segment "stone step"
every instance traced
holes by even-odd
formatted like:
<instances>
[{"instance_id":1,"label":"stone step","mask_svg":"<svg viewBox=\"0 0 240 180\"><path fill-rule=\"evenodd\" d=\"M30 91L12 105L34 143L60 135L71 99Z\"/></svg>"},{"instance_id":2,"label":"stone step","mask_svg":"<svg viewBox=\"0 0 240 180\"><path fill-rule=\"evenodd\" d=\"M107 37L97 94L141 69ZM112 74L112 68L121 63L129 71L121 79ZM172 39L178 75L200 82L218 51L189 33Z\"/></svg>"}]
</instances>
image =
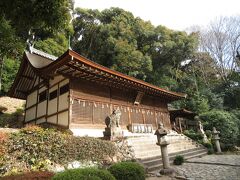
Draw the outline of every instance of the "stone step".
<instances>
[{"instance_id":1,"label":"stone step","mask_svg":"<svg viewBox=\"0 0 240 180\"><path fill-rule=\"evenodd\" d=\"M139 136L141 137L128 137L128 140L135 141L133 142L138 142L139 141L140 142L146 140L152 139L152 140L156 141L157 137L156 139L156 136L149 136L147 137L143 136L145 137ZM167 139L170 140L174 139L181 140L181 139L184 140L188 140L186 139L190 140L191 140L191 139L184 136L167 136Z\"/></svg>"},{"instance_id":2,"label":"stone step","mask_svg":"<svg viewBox=\"0 0 240 180\"><path fill-rule=\"evenodd\" d=\"M135 155L137 159L145 159L153 157L153 155L156 156L161 156L161 153L159 148L158 150L149 152L149 153L144 152L140 153L136 153ZM180 152L182 151L189 150L189 148L184 148L186 149L180 149L173 151L168 152L171 153L169 154ZM193 149L195 148L190 148Z\"/></svg>"},{"instance_id":3,"label":"stone step","mask_svg":"<svg viewBox=\"0 0 240 180\"><path fill-rule=\"evenodd\" d=\"M133 147L138 148L141 147L139 148L143 147L141 148L146 147L153 147L157 146L156 143L156 142L153 144L148 143L150 144L145 143L147 144L129 144ZM173 146L181 146L188 145L192 145L196 146L198 144L194 143L184 142L181 142L177 143L170 143L171 148Z\"/></svg>"},{"instance_id":4,"label":"stone step","mask_svg":"<svg viewBox=\"0 0 240 180\"><path fill-rule=\"evenodd\" d=\"M128 137L128 141L133 142L143 142L147 141L147 142L151 141L156 142L157 138L156 140L156 136L152 136L148 137ZM191 139L187 139L184 137L179 137L176 136L172 137L167 137L168 141L172 142L171 141L187 140L192 141Z\"/></svg>"},{"instance_id":5,"label":"stone step","mask_svg":"<svg viewBox=\"0 0 240 180\"><path fill-rule=\"evenodd\" d=\"M147 147L145 146L150 147L156 146L156 141L152 142L140 142L136 143L136 142L134 143L130 142L130 144L128 140L128 144L132 146L137 148L140 147ZM193 142L183 141L180 141L176 142L170 142L171 147L172 146L179 145L186 145L184 144L189 145L197 145L197 143Z\"/></svg>"},{"instance_id":6,"label":"stone step","mask_svg":"<svg viewBox=\"0 0 240 180\"><path fill-rule=\"evenodd\" d=\"M148 172L152 172L159 171L163 166L163 164L161 163L158 165L152 166L148 168L147 169ZM199 154L195 155L192 157L191 158L198 157L201 157L207 154L208 153L201 153L203 154ZM169 163L172 164L173 164L173 162ZM187 158L185 159L191 159L189 158Z\"/></svg>"},{"instance_id":7,"label":"stone step","mask_svg":"<svg viewBox=\"0 0 240 180\"><path fill-rule=\"evenodd\" d=\"M188 159L196 157L200 157L207 154L207 151L205 150L201 150L203 151L194 152L186 154L178 152L178 155L183 155L185 159ZM148 172L152 172L158 170L160 170L163 166L162 161L163 160L159 159L156 161L157 163L153 163L153 164L148 166L144 165ZM169 154L169 160L172 165L173 163L173 161L176 155L173 155ZM158 162L160 164L157 164Z\"/></svg>"},{"instance_id":8,"label":"stone step","mask_svg":"<svg viewBox=\"0 0 240 180\"><path fill-rule=\"evenodd\" d=\"M197 148L193 148L185 150L172 152L173 153L169 153L169 157L171 154L171 156L175 156L180 153L184 154L188 154L186 153L195 151L202 150L204 149L205 151L205 148L199 147ZM142 158L141 161L142 162L144 163L147 162L157 159L161 159L161 155L157 156L153 156L148 158ZM160 147L159 150L160 152Z\"/></svg>"},{"instance_id":9,"label":"stone step","mask_svg":"<svg viewBox=\"0 0 240 180\"><path fill-rule=\"evenodd\" d=\"M192 151L184 152L185 153L181 152L177 152L169 155L169 159L172 160L174 160L175 156L179 154L180 153L185 157L190 157L197 154L206 153L206 150L204 149L196 149L198 150L193 149ZM141 161L145 164L143 165L150 166L160 164L158 163L162 161L161 156L158 156L158 158L149 160Z\"/></svg>"},{"instance_id":10,"label":"stone step","mask_svg":"<svg viewBox=\"0 0 240 180\"><path fill-rule=\"evenodd\" d=\"M138 152L142 152L146 151L149 152L155 150L159 150L160 148L159 146L155 145L153 146L133 146L132 148L134 149L135 153ZM171 151L177 151L175 150L190 148L188 149L194 148L198 147L197 146L190 144L181 144L177 146L171 145L168 146L168 150Z\"/></svg>"},{"instance_id":11,"label":"stone step","mask_svg":"<svg viewBox=\"0 0 240 180\"><path fill-rule=\"evenodd\" d=\"M127 140L130 147L131 145L133 150L134 150L135 156L138 159L144 164L146 168L152 171L155 169L160 169L162 161L161 158L161 154L160 147L156 145L157 139L155 135L151 134L149 135L130 137L129 136ZM203 155L207 153L206 149L202 146L196 143L196 142L189 138L184 135L171 132L172 133L167 135L167 140L170 144L168 147L168 151L171 164L172 163L176 155L182 155L187 159L189 158Z\"/></svg>"}]
</instances>

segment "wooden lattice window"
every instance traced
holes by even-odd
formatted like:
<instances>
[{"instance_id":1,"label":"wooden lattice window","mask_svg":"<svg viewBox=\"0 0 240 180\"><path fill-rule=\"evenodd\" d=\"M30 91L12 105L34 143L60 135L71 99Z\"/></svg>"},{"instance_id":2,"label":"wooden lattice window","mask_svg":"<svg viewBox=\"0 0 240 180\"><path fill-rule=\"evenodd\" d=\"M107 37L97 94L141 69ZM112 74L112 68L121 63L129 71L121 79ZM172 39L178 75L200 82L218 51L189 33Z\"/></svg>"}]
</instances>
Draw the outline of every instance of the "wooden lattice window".
<instances>
[{"instance_id":1,"label":"wooden lattice window","mask_svg":"<svg viewBox=\"0 0 240 180\"><path fill-rule=\"evenodd\" d=\"M69 84L65 84L67 85L63 85L61 88L60 86L60 95L61 95L69 91Z\"/></svg>"},{"instance_id":2,"label":"wooden lattice window","mask_svg":"<svg viewBox=\"0 0 240 180\"><path fill-rule=\"evenodd\" d=\"M49 100L51 100L55 98L56 98L58 93L57 92L59 91L55 90L51 92L49 96Z\"/></svg>"},{"instance_id":3,"label":"wooden lattice window","mask_svg":"<svg viewBox=\"0 0 240 180\"><path fill-rule=\"evenodd\" d=\"M44 90L44 91L40 93L38 99L39 103L45 101L47 98L47 90Z\"/></svg>"}]
</instances>

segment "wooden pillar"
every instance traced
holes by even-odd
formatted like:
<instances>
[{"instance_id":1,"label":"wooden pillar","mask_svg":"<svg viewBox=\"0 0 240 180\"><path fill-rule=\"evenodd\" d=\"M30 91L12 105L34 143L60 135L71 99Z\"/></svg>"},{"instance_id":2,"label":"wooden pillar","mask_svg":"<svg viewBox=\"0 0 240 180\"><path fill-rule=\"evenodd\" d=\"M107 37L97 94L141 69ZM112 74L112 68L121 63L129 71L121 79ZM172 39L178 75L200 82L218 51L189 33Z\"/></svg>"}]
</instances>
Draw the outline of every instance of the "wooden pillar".
<instances>
[{"instance_id":1,"label":"wooden pillar","mask_svg":"<svg viewBox=\"0 0 240 180\"><path fill-rule=\"evenodd\" d=\"M39 96L39 92L40 86L38 86L40 83L40 78L38 78L38 83L37 87L38 85L37 94L36 105L35 118L35 126L36 124L37 114L38 108L39 98L38 100Z\"/></svg>"},{"instance_id":2,"label":"wooden pillar","mask_svg":"<svg viewBox=\"0 0 240 180\"><path fill-rule=\"evenodd\" d=\"M130 115L131 111L130 113L130 107L128 107L128 112L129 124L132 124L131 113Z\"/></svg>"},{"instance_id":3,"label":"wooden pillar","mask_svg":"<svg viewBox=\"0 0 240 180\"><path fill-rule=\"evenodd\" d=\"M92 105L92 124L94 124L94 114L95 102L93 100Z\"/></svg>"},{"instance_id":4,"label":"wooden pillar","mask_svg":"<svg viewBox=\"0 0 240 180\"><path fill-rule=\"evenodd\" d=\"M49 97L49 91L50 87L49 89L50 85L49 83L50 83L48 80L48 85L46 91L47 94L46 97L47 95L46 100L46 114L45 112L46 121L47 123L47 121L48 117L47 119L48 115L48 111Z\"/></svg>"},{"instance_id":5,"label":"wooden pillar","mask_svg":"<svg viewBox=\"0 0 240 180\"><path fill-rule=\"evenodd\" d=\"M72 118L72 105L74 101L74 100L72 96L72 91L73 90L69 89L69 100L68 98L69 102L68 107L69 107L68 114L68 127L69 129L70 125Z\"/></svg>"},{"instance_id":6,"label":"wooden pillar","mask_svg":"<svg viewBox=\"0 0 240 180\"><path fill-rule=\"evenodd\" d=\"M181 123L181 119L180 118L178 119L179 123L180 132L182 135L182 128Z\"/></svg>"},{"instance_id":7,"label":"wooden pillar","mask_svg":"<svg viewBox=\"0 0 240 180\"><path fill-rule=\"evenodd\" d=\"M58 115L59 107L59 98L60 94L59 89L59 83L58 81L57 88L57 112L56 116L57 120L56 124L58 124L58 117L59 113Z\"/></svg>"},{"instance_id":8,"label":"wooden pillar","mask_svg":"<svg viewBox=\"0 0 240 180\"><path fill-rule=\"evenodd\" d=\"M145 109L143 113L141 109L141 111L143 119L143 124L146 124L145 111Z\"/></svg>"},{"instance_id":9,"label":"wooden pillar","mask_svg":"<svg viewBox=\"0 0 240 180\"><path fill-rule=\"evenodd\" d=\"M158 120L157 120L155 108L154 109L154 116L156 127L158 127ZM151 109L150 111L150 116L151 114Z\"/></svg>"}]
</instances>

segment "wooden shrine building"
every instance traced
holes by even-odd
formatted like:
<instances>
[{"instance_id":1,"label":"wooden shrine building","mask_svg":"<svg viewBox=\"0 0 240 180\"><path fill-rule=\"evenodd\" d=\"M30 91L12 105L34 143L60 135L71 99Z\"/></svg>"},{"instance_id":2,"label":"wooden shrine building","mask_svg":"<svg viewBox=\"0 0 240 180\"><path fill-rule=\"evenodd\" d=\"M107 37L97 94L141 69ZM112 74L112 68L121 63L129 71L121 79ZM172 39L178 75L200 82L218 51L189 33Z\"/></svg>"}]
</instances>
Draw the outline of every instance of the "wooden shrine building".
<instances>
[{"instance_id":1,"label":"wooden shrine building","mask_svg":"<svg viewBox=\"0 0 240 180\"><path fill-rule=\"evenodd\" d=\"M121 111L121 117L120 124L125 134L133 132L145 133L144 129L134 128L138 125L145 126L151 126L155 129L159 120L166 126L171 129L170 117L167 104L171 102L185 97L185 94L177 93L166 90L129 76L102 66L82 56L71 50L67 50L63 55L58 58L38 50L31 47L29 51L25 51L19 70L9 93L9 96L26 100L25 116L24 121L27 124L48 124L55 125L71 129L77 135L102 136L104 128L106 127L105 122L106 117L111 114L113 110L118 109Z\"/></svg>"},{"instance_id":2,"label":"wooden shrine building","mask_svg":"<svg viewBox=\"0 0 240 180\"><path fill-rule=\"evenodd\" d=\"M193 118L198 114L191 111L184 109L178 109L176 110L169 110L170 116L170 120L173 130L177 131L177 132L181 133L185 130L193 129L197 131L198 129L198 122Z\"/></svg>"}]
</instances>

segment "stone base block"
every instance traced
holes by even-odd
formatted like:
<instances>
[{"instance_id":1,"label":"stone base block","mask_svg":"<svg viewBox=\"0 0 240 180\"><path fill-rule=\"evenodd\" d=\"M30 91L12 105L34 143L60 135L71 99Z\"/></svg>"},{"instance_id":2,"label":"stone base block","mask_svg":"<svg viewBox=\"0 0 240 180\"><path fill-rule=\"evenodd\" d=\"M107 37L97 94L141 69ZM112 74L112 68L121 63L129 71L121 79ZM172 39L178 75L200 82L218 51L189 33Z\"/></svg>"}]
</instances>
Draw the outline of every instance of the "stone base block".
<instances>
[{"instance_id":1,"label":"stone base block","mask_svg":"<svg viewBox=\"0 0 240 180\"><path fill-rule=\"evenodd\" d=\"M115 140L115 139L123 136L123 132L122 132L121 128L114 128L114 129L107 127L103 133L104 137L104 139L109 140Z\"/></svg>"},{"instance_id":2,"label":"stone base block","mask_svg":"<svg viewBox=\"0 0 240 180\"><path fill-rule=\"evenodd\" d=\"M160 170L160 174L165 175L170 175L176 172L175 171L173 168L169 168L167 169L162 169Z\"/></svg>"}]
</instances>

